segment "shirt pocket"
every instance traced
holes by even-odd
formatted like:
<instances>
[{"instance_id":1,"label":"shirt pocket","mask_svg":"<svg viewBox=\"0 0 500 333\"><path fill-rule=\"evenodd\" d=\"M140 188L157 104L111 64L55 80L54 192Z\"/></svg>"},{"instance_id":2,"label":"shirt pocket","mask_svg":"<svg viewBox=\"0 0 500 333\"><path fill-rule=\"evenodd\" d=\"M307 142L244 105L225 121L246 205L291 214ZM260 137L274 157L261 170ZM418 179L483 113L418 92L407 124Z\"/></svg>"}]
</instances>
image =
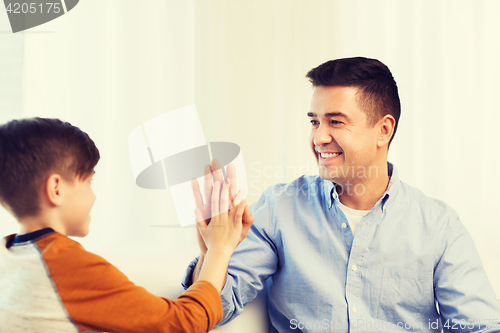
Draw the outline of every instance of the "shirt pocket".
<instances>
[{"instance_id":1,"label":"shirt pocket","mask_svg":"<svg viewBox=\"0 0 500 333\"><path fill-rule=\"evenodd\" d=\"M405 268L384 267L381 285L379 305L377 316L379 319L394 323L400 322L407 323L413 322L421 320L423 315L429 313L431 308L435 307L433 287L433 271L422 271ZM428 322L426 318L424 325Z\"/></svg>"}]
</instances>

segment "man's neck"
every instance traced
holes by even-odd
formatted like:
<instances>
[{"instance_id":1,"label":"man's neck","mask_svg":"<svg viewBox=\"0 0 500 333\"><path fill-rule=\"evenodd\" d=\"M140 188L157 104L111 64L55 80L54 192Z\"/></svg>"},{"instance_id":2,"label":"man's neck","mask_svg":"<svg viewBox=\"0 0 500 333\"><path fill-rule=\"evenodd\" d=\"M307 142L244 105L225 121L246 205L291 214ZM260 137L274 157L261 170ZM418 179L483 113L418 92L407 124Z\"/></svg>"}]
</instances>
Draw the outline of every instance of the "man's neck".
<instances>
[{"instance_id":1,"label":"man's neck","mask_svg":"<svg viewBox=\"0 0 500 333\"><path fill-rule=\"evenodd\" d=\"M388 175L387 167L378 169L381 171L376 177L367 178L362 181L347 180L343 185L337 184L336 188L341 203L350 208L358 210L371 210L378 201L383 195L387 189L390 178Z\"/></svg>"}]
</instances>

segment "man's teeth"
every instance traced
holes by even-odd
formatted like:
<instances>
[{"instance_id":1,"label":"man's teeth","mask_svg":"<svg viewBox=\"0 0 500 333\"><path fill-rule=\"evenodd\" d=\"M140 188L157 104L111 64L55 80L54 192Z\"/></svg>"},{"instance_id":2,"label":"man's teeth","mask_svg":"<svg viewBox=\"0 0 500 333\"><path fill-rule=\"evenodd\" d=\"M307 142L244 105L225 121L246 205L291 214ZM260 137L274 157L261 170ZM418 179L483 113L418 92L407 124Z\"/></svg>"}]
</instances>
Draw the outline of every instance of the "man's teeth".
<instances>
[{"instance_id":1,"label":"man's teeth","mask_svg":"<svg viewBox=\"0 0 500 333\"><path fill-rule=\"evenodd\" d=\"M320 153L321 157L324 158L328 158L340 155L342 153Z\"/></svg>"}]
</instances>

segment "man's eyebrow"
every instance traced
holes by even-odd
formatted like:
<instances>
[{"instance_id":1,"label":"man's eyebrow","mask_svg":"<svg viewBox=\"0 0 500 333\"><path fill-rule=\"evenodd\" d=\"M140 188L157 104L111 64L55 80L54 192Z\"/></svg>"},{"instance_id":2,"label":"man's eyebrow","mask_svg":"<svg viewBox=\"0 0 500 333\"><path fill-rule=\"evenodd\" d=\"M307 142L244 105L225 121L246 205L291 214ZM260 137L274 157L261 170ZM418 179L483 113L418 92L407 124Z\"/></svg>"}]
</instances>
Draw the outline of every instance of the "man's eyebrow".
<instances>
[{"instance_id":1,"label":"man's eyebrow","mask_svg":"<svg viewBox=\"0 0 500 333\"><path fill-rule=\"evenodd\" d=\"M342 117L347 119L351 119L344 113L340 112L329 112L324 115L326 117ZM317 115L316 114L312 112L308 112L307 115L309 117L317 117Z\"/></svg>"}]
</instances>

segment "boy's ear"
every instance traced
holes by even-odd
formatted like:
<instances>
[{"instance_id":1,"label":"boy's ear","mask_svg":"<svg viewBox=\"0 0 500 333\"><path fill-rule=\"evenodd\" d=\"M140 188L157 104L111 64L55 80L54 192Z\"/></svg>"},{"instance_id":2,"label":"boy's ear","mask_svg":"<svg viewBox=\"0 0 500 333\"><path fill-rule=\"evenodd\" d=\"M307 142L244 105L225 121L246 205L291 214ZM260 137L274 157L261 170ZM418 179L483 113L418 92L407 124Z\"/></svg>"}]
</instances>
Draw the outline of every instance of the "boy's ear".
<instances>
[{"instance_id":1,"label":"boy's ear","mask_svg":"<svg viewBox=\"0 0 500 333\"><path fill-rule=\"evenodd\" d=\"M57 174L53 174L48 177L45 183L44 193L47 199L52 205L56 206L60 206L62 203L63 181L61 176Z\"/></svg>"}]
</instances>

